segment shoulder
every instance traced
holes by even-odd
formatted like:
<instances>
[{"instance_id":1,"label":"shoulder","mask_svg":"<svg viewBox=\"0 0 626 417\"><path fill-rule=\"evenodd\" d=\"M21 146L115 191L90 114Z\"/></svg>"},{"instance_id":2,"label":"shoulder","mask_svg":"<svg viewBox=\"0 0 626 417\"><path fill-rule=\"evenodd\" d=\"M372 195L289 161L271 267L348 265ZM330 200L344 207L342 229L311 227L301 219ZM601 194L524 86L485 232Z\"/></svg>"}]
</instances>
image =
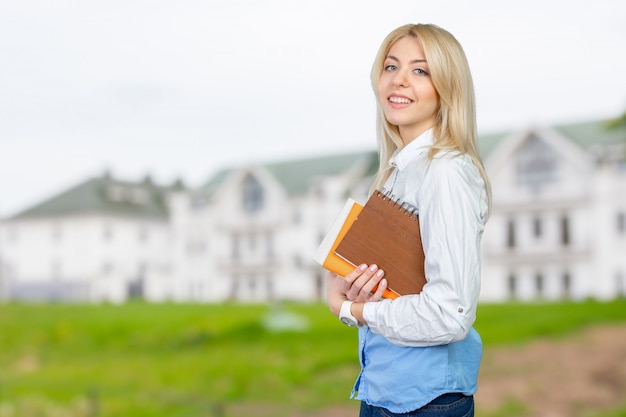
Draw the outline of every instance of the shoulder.
<instances>
[{"instance_id":1,"label":"shoulder","mask_svg":"<svg viewBox=\"0 0 626 417\"><path fill-rule=\"evenodd\" d=\"M481 178L479 170L474 164L469 156L456 151L440 151L429 161L429 165L427 170L430 175L442 179L453 179L455 178L473 182L477 179Z\"/></svg>"}]
</instances>

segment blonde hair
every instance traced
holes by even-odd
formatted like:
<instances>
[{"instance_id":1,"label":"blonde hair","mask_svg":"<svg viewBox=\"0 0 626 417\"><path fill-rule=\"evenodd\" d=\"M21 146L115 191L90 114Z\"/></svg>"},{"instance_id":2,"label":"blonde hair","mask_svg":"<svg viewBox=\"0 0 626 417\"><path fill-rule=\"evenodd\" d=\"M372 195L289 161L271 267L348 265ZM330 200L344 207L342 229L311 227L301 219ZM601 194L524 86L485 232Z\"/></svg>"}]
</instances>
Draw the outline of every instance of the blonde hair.
<instances>
[{"instance_id":1,"label":"blonde hair","mask_svg":"<svg viewBox=\"0 0 626 417\"><path fill-rule=\"evenodd\" d=\"M478 150L474 88L468 61L461 45L451 33L435 25L429 24L409 24L397 28L387 35L380 47L371 70L371 83L376 95L385 60L392 46L401 39L408 36L416 38L422 46L429 68L432 82L439 97L439 107L434 130L435 142L428 154L431 159L441 150L453 150L469 156L478 169L484 181L490 207L491 205L491 186ZM372 185L371 190L382 187L392 172L389 162L394 152L404 146L397 127L387 121L377 96L376 126L379 150L379 168Z\"/></svg>"}]
</instances>

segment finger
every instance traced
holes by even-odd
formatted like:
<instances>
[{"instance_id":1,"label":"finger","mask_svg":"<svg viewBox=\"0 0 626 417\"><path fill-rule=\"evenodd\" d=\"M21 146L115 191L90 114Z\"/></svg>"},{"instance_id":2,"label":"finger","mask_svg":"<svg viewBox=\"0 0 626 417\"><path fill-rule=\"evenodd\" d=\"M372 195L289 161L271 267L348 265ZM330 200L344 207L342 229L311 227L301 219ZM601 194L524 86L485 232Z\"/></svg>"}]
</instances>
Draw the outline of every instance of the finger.
<instances>
[{"instance_id":1,"label":"finger","mask_svg":"<svg viewBox=\"0 0 626 417\"><path fill-rule=\"evenodd\" d=\"M370 298L370 301L376 301L380 300L383 296L384 293L387 288L388 284L387 280L383 278L378 285L378 286L373 294Z\"/></svg>"},{"instance_id":2,"label":"finger","mask_svg":"<svg viewBox=\"0 0 626 417\"><path fill-rule=\"evenodd\" d=\"M361 288L365 287L376 275L379 270L378 266L375 264L371 264L366 269L362 270L361 275L354 281L353 285L357 286ZM368 293L375 284L370 285L367 291ZM377 279L380 280L380 278Z\"/></svg>"},{"instance_id":3,"label":"finger","mask_svg":"<svg viewBox=\"0 0 626 417\"><path fill-rule=\"evenodd\" d=\"M362 288L362 292L367 293L369 297L370 296L372 295L382 279L383 279L384 275L384 271L381 269L377 269L373 275L370 278L363 286Z\"/></svg>"},{"instance_id":4,"label":"finger","mask_svg":"<svg viewBox=\"0 0 626 417\"><path fill-rule=\"evenodd\" d=\"M370 299L374 293L374 290L382 278L384 274L383 270L378 269L376 265L373 265L354 282L349 291L348 296L352 301L363 302L370 301ZM362 286L360 284L364 282Z\"/></svg>"},{"instance_id":5,"label":"finger","mask_svg":"<svg viewBox=\"0 0 626 417\"><path fill-rule=\"evenodd\" d=\"M368 265L364 264L361 264L348 274L344 277L345 281L351 284L357 280L368 268Z\"/></svg>"},{"instance_id":6,"label":"finger","mask_svg":"<svg viewBox=\"0 0 626 417\"><path fill-rule=\"evenodd\" d=\"M353 301L364 301L373 287L373 285L368 285L366 289L363 288L365 287L375 274L378 269L378 267L374 264L368 267L364 268L362 266L358 268L359 275L354 279L347 294L348 298Z\"/></svg>"}]
</instances>

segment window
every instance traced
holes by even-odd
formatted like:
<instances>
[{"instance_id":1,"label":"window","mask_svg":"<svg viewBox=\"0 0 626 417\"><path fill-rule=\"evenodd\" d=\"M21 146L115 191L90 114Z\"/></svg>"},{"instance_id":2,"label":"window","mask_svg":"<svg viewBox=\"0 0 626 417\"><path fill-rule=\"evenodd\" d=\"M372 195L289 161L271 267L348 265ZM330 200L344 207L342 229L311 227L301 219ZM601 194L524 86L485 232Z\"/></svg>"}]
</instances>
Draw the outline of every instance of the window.
<instances>
[{"instance_id":1,"label":"window","mask_svg":"<svg viewBox=\"0 0 626 417\"><path fill-rule=\"evenodd\" d=\"M233 234L232 237L232 248L231 246L232 252L232 258L235 259L239 259L241 254L240 253L240 235L238 234Z\"/></svg>"},{"instance_id":2,"label":"window","mask_svg":"<svg viewBox=\"0 0 626 417\"><path fill-rule=\"evenodd\" d=\"M264 191L261 185L257 179L251 175L249 175L244 179L243 186L243 207L244 211L250 213L258 211L262 209L264 205Z\"/></svg>"},{"instance_id":3,"label":"window","mask_svg":"<svg viewBox=\"0 0 626 417\"><path fill-rule=\"evenodd\" d=\"M272 259L275 257L274 238L274 237L272 233L273 232L267 231L265 235L266 239L267 259Z\"/></svg>"},{"instance_id":4,"label":"window","mask_svg":"<svg viewBox=\"0 0 626 417\"><path fill-rule=\"evenodd\" d=\"M275 299L274 292L274 287L271 275L267 274L265 276L265 288L268 300L273 300Z\"/></svg>"},{"instance_id":5,"label":"window","mask_svg":"<svg viewBox=\"0 0 626 417\"><path fill-rule=\"evenodd\" d=\"M507 225L507 247L510 248L514 248L516 245L515 224L515 223L513 219L509 219Z\"/></svg>"},{"instance_id":6,"label":"window","mask_svg":"<svg viewBox=\"0 0 626 417\"><path fill-rule=\"evenodd\" d=\"M537 238L541 237L542 233L542 222L541 218L537 217L536 216L533 220L533 233L535 238Z\"/></svg>"},{"instance_id":7,"label":"window","mask_svg":"<svg viewBox=\"0 0 626 417\"><path fill-rule=\"evenodd\" d=\"M240 286L240 276L237 274L233 274L231 277L231 292L230 296L231 300L237 300Z\"/></svg>"},{"instance_id":8,"label":"window","mask_svg":"<svg viewBox=\"0 0 626 417\"><path fill-rule=\"evenodd\" d=\"M257 247L257 237L256 233L252 232L251 231L248 235L248 247L250 251L255 251Z\"/></svg>"},{"instance_id":9,"label":"window","mask_svg":"<svg viewBox=\"0 0 626 417\"><path fill-rule=\"evenodd\" d=\"M316 299L319 300L324 300L325 298L325 274L321 273L316 273L315 278L315 289Z\"/></svg>"},{"instance_id":10,"label":"window","mask_svg":"<svg viewBox=\"0 0 626 417\"><path fill-rule=\"evenodd\" d=\"M150 195L148 191L140 188L135 188L130 190L129 191L129 201L135 204L139 205L143 205L148 203L150 199Z\"/></svg>"},{"instance_id":11,"label":"window","mask_svg":"<svg viewBox=\"0 0 626 417\"><path fill-rule=\"evenodd\" d=\"M571 296L571 278L570 274L567 271L563 273L562 278L562 292L563 298L570 298Z\"/></svg>"},{"instance_id":12,"label":"window","mask_svg":"<svg viewBox=\"0 0 626 417\"><path fill-rule=\"evenodd\" d=\"M535 135L531 135L521 149L517 161L517 180L518 184L532 187L534 189L538 189L539 187L556 179L557 165L557 154L545 142Z\"/></svg>"},{"instance_id":13,"label":"window","mask_svg":"<svg viewBox=\"0 0 626 417\"><path fill-rule=\"evenodd\" d=\"M542 274L538 273L535 276L535 285L536 293L538 297L542 297L543 296L544 288L544 278Z\"/></svg>"},{"instance_id":14,"label":"window","mask_svg":"<svg viewBox=\"0 0 626 417\"><path fill-rule=\"evenodd\" d=\"M107 196L109 200L114 202L121 203L130 203L138 205L142 205L146 204L150 202L150 193L146 189L138 188L137 187L133 188L126 187L119 185L110 185L107 190Z\"/></svg>"},{"instance_id":15,"label":"window","mask_svg":"<svg viewBox=\"0 0 626 417\"><path fill-rule=\"evenodd\" d=\"M517 288L517 280L516 276L512 273L508 276L508 293L510 298L516 298Z\"/></svg>"},{"instance_id":16,"label":"window","mask_svg":"<svg viewBox=\"0 0 626 417\"><path fill-rule=\"evenodd\" d=\"M257 287L257 279L255 275L253 274L249 274L248 279L248 289L250 293L254 295Z\"/></svg>"},{"instance_id":17,"label":"window","mask_svg":"<svg viewBox=\"0 0 626 417\"><path fill-rule=\"evenodd\" d=\"M621 297L626 296L626 280L624 274L621 272L617 272L615 276L616 286L616 294Z\"/></svg>"},{"instance_id":18,"label":"window","mask_svg":"<svg viewBox=\"0 0 626 417\"><path fill-rule=\"evenodd\" d=\"M617 213L617 222L616 220L618 234L622 235L625 234L626 230L626 213L622 211L621 211Z\"/></svg>"},{"instance_id":19,"label":"window","mask_svg":"<svg viewBox=\"0 0 626 417\"><path fill-rule=\"evenodd\" d=\"M568 246L570 243L570 230L569 219L567 215L563 215L560 222L561 224L561 242L563 246Z\"/></svg>"}]
</instances>

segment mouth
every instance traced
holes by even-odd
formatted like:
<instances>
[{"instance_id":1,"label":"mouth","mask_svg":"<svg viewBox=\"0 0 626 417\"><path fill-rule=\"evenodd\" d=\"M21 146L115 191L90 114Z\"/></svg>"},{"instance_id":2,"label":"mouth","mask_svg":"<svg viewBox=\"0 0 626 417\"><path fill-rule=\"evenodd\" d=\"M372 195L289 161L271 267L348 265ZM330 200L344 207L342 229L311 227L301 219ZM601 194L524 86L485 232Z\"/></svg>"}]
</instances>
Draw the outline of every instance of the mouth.
<instances>
[{"instance_id":1,"label":"mouth","mask_svg":"<svg viewBox=\"0 0 626 417\"><path fill-rule=\"evenodd\" d=\"M395 96L391 96L387 98L389 102L395 104L409 104L413 102L414 101L406 97Z\"/></svg>"}]
</instances>

